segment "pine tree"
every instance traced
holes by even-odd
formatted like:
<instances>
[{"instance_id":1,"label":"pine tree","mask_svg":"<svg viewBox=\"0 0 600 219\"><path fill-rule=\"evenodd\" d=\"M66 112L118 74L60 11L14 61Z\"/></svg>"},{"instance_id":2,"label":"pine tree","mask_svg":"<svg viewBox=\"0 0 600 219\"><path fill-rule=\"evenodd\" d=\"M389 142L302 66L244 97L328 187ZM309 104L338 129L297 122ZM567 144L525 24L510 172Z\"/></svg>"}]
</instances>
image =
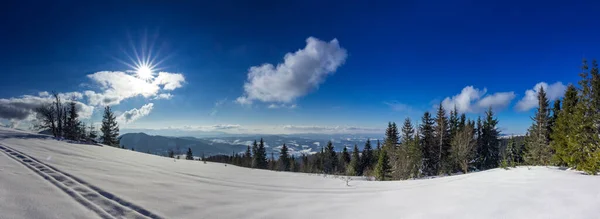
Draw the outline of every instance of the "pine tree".
<instances>
[{"instance_id":1,"label":"pine tree","mask_svg":"<svg viewBox=\"0 0 600 219\"><path fill-rule=\"evenodd\" d=\"M188 150L186 154L186 160L193 160L193 154L191 148L188 148Z\"/></svg>"},{"instance_id":2,"label":"pine tree","mask_svg":"<svg viewBox=\"0 0 600 219\"><path fill-rule=\"evenodd\" d=\"M347 174L351 176L357 176L362 175L361 164L361 162L359 154L359 150L357 146L358 145L355 145L353 150L350 163L348 168L347 169Z\"/></svg>"},{"instance_id":3,"label":"pine tree","mask_svg":"<svg viewBox=\"0 0 600 219\"><path fill-rule=\"evenodd\" d=\"M573 126L577 124L572 123L575 111L576 106L578 101L577 90L574 85L570 84L567 87L564 97L562 105L562 109L558 114L553 126L553 131L551 134L551 138L552 140L550 144L554 152L553 159L553 163L562 166L572 166L573 164L569 162L571 152L569 151L568 144L574 136L572 134Z\"/></svg>"},{"instance_id":4,"label":"pine tree","mask_svg":"<svg viewBox=\"0 0 600 219\"><path fill-rule=\"evenodd\" d=\"M280 170L283 171L290 171L290 160L287 147L284 143L280 151L280 155L279 159L280 165Z\"/></svg>"},{"instance_id":5,"label":"pine tree","mask_svg":"<svg viewBox=\"0 0 600 219\"><path fill-rule=\"evenodd\" d=\"M538 92L538 107L536 111L535 115L532 119L533 123L529 129L526 138L526 144L527 154L525 157L527 163L534 165L548 165L552 156L549 144L549 134L548 130L550 118L549 111L549 103L544 90L541 86Z\"/></svg>"},{"instance_id":6,"label":"pine tree","mask_svg":"<svg viewBox=\"0 0 600 219\"><path fill-rule=\"evenodd\" d=\"M419 132L420 134L420 146L422 151L423 159L423 165L424 171L423 171L425 175L433 175L437 174L437 154L434 131L435 133L434 125L434 121L429 112L425 112L423 116Z\"/></svg>"},{"instance_id":7,"label":"pine tree","mask_svg":"<svg viewBox=\"0 0 600 219\"><path fill-rule=\"evenodd\" d=\"M449 146L450 138L450 132L448 120L446 117L446 112L443 107L440 102L435 120L436 123L435 128L436 153L437 157L435 157L436 173L440 174L443 172L447 172L449 167L448 157L450 145Z\"/></svg>"},{"instance_id":8,"label":"pine tree","mask_svg":"<svg viewBox=\"0 0 600 219\"><path fill-rule=\"evenodd\" d=\"M101 139L103 144L111 146L118 146L119 144L117 137L118 137L119 133L119 128L114 115L109 106L106 106L105 108L103 117L101 130L102 134Z\"/></svg>"},{"instance_id":9,"label":"pine tree","mask_svg":"<svg viewBox=\"0 0 600 219\"><path fill-rule=\"evenodd\" d=\"M375 176L377 180L382 181L383 181L390 178L389 174L390 174L391 167L389 163L389 158L388 158L386 150L382 150L379 156L379 158L377 164L375 168Z\"/></svg>"}]
</instances>

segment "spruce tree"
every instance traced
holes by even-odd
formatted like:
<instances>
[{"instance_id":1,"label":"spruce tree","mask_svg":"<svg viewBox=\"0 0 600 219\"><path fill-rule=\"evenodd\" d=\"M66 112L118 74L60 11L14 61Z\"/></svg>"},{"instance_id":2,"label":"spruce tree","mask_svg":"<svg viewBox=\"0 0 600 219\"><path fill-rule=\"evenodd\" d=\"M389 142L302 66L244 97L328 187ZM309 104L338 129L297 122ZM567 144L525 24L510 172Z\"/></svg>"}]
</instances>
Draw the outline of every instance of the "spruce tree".
<instances>
[{"instance_id":1,"label":"spruce tree","mask_svg":"<svg viewBox=\"0 0 600 219\"><path fill-rule=\"evenodd\" d=\"M337 169L336 170L337 165L336 165L338 160L337 159L336 153L334 149L333 143L330 141L328 141L327 145L325 148L323 156L324 160L323 161L323 168L324 172L328 174L335 173Z\"/></svg>"},{"instance_id":2,"label":"spruce tree","mask_svg":"<svg viewBox=\"0 0 600 219\"><path fill-rule=\"evenodd\" d=\"M434 125L434 121L429 112L425 112L422 118L420 129L419 131L420 135L420 146L422 151L423 159L423 165L424 171L423 171L425 175L433 175L437 174L437 161L436 163L438 153L437 152L434 131L435 133Z\"/></svg>"},{"instance_id":3,"label":"spruce tree","mask_svg":"<svg viewBox=\"0 0 600 219\"><path fill-rule=\"evenodd\" d=\"M342 160L344 165L348 165L350 163L351 159L350 154L347 149L347 147L343 147L342 153L341 156Z\"/></svg>"},{"instance_id":4,"label":"spruce tree","mask_svg":"<svg viewBox=\"0 0 600 219\"><path fill-rule=\"evenodd\" d=\"M94 127L93 123L90 123L89 129L88 138L89 139L95 142L97 137L98 137L96 128Z\"/></svg>"},{"instance_id":5,"label":"spruce tree","mask_svg":"<svg viewBox=\"0 0 600 219\"><path fill-rule=\"evenodd\" d=\"M191 148L188 148L188 150L186 154L186 160L193 160L193 154Z\"/></svg>"},{"instance_id":6,"label":"spruce tree","mask_svg":"<svg viewBox=\"0 0 600 219\"><path fill-rule=\"evenodd\" d=\"M119 145L119 142L117 138L119 134L119 128L114 115L109 106L106 106L104 111L101 129L102 134L101 139L103 144L111 146L115 146L115 147Z\"/></svg>"},{"instance_id":7,"label":"spruce tree","mask_svg":"<svg viewBox=\"0 0 600 219\"><path fill-rule=\"evenodd\" d=\"M390 173L391 167L389 163L389 158L388 158L386 150L382 150L379 155L378 161L376 166L375 169L375 176L377 180L382 181L383 181L390 178Z\"/></svg>"},{"instance_id":8,"label":"spruce tree","mask_svg":"<svg viewBox=\"0 0 600 219\"><path fill-rule=\"evenodd\" d=\"M280 170L283 171L290 171L290 160L287 147L284 143L280 151L280 155L279 159L280 165Z\"/></svg>"},{"instance_id":9,"label":"spruce tree","mask_svg":"<svg viewBox=\"0 0 600 219\"><path fill-rule=\"evenodd\" d=\"M267 155L266 150L263 139L261 138L259 143L255 157L256 157L257 168L262 169L267 169L268 167Z\"/></svg>"},{"instance_id":10,"label":"spruce tree","mask_svg":"<svg viewBox=\"0 0 600 219\"><path fill-rule=\"evenodd\" d=\"M359 154L359 150L357 146L358 145L355 145L353 150L350 163L348 168L347 169L347 174L351 176L357 176L362 175L361 164L361 162Z\"/></svg>"},{"instance_id":11,"label":"spruce tree","mask_svg":"<svg viewBox=\"0 0 600 219\"><path fill-rule=\"evenodd\" d=\"M549 121L548 125L549 129L549 135L551 141L552 139L552 135L554 128L555 125L561 110L561 103L560 99L556 99L558 100L555 100L553 105L552 114Z\"/></svg>"},{"instance_id":12,"label":"spruce tree","mask_svg":"<svg viewBox=\"0 0 600 219\"><path fill-rule=\"evenodd\" d=\"M249 146L247 146L247 149L244 155L244 161L243 166L247 167L251 167L252 165L252 160L251 147Z\"/></svg>"},{"instance_id":13,"label":"spruce tree","mask_svg":"<svg viewBox=\"0 0 600 219\"><path fill-rule=\"evenodd\" d=\"M587 70L587 63L584 59L581 76L581 80L579 81L580 89L578 96L578 101L571 122L572 125L569 133L572 138L568 138L568 165L589 174L597 174L600 169L600 143L598 127L598 123L599 119L598 110L595 105L595 97L593 89L595 84L593 76L590 80ZM597 74L597 66L593 66L592 73Z\"/></svg>"},{"instance_id":14,"label":"spruce tree","mask_svg":"<svg viewBox=\"0 0 600 219\"><path fill-rule=\"evenodd\" d=\"M448 121L449 127L449 141L453 140L452 139L457 133L459 129L460 123L456 106L454 106L454 109L450 111L450 116Z\"/></svg>"},{"instance_id":15,"label":"spruce tree","mask_svg":"<svg viewBox=\"0 0 600 219\"><path fill-rule=\"evenodd\" d=\"M526 138L526 144L527 154L525 157L527 163L533 165L548 165L552 156L549 144L549 134L548 130L550 118L549 109L549 103L544 90L542 86L538 92L538 107L536 111L535 115L532 119L533 123L529 129Z\"/></svg>"},{"instance_id":16,"label":"spruce tree","mask_svg":"<svg viewBox=\"0 0 600 219\"><path fill-rule=\"evenodd\" d=\"M446 112L441 103L440 102L435 120L436 124L435 127L436 155L435 159L436 171L439 175L443 172L447 172L449 167L448 157L450 146L449 144L450 140L450 132L448 120L446 116Z\"/></svg>"},{"instance_id":17,"label":"spruce tree","mask_svg":"<svg viewBox=\"0 0 600 219\"><path fill-rule=\"evenodd\" d=\"M485 169L484 166L484 162L486 151L485 153L486 149L484 146L483 139L483 126L480 115L478 116L476 124L475 132L476 140L476 165L477 169L481 170Z\"/></svg>"},{"instance_id":18,"label":"spruce tree","mask_svg":"<svg viewBox=\"0 0 600 219\"><path fill-rule=\"evenodd\" d=\"M80 123L78 119L78 115L76 105L76 103L72 101L70 103L69 101L68 111L64 112L69 115L68 116L64 127L63 127L65 135L65 138L72 140L79 140L80 134Z\"/></svg>"},{"instance_id":19,"label":"spruce tree","mask_svg":"<svg viewBox=\"0 0 600 219\"><path fill-rule=\"evenodd\" d=\"M256 155L258 155L258 144L256 140L254 140L252 147L252 158L251 167L254 168L259 168L260 158Z\"/></svg>"},{"instance_id":20,"label":"spruce tree","mask_svg":"<svg viewBox=\"0 0 600 219\"><path fill-rule=\"evenodd\" d=\"M407 117L404 122L402 129L402 136L401 140L402 144L401 152L407 155L400 159L405 159L405 170L395 170L400 172L400 177L398 178L404 179L411 178L415 178L420 176L421 167L422 163L422 152L419 146L419 136L415 135L413 126L411 120Z\"/></svg>"},{"instance_id":21,"label":"spruce tree","mask_svg":"<svg viewBox=\"0 0 600 219\"><path fill-rule=\"evenodd\" d=\"M461 129L465 127L467 125L466 120L466 116L463 112L460 117L459 125L459 129Z\"/></svg>"},{"instance_id":22,"label":"spruce tree","mask_svg":"<svg viewBox=\"0 0 600 219\"><path fill-rule=\"evenodd\" d=\"M373 170L374 162L375 160L373 156L373 152L371 146L370 140L368 138L363 149L362 155L361 158L361 167L360 169L363 174L365 172L363 171ZM382 151L385 150L385 149L382 149ZM384 147L385 148L385 144Z\"/></svg>"},{"instance_id":23,"label":"spruce tree","mask_svg":"<svg viewBox=\"0 0 600 219\"><path fill-rule=\"evenodd\" d=\"M562 104L562 108L558 114L553 126L553 130L551 134L551 147L554 152L553 159L553 163L560 166L572 166L572 163L570 163L570 156L571 152L569 151L568 144L574 136L572 135L577 133L572 133L573 127L577 124L573 124L573 119L575 111L576 106L578 101L577 90L574 85L570 84L567 87Z\"/></svg>"},{"instance_id":24,"label":"spruce tree","mask_svg":"<svg viewBox=\"0 0 600 219\"><path fill-rule=\"evenodd\" d=\"M500 133L497 129L498 120L495 118L491 106L486 112L485 119L483 122L482 133L483 161L483 169L489 169L498 167L500 161L499 146L499 140L498 138Z\"/></svg>"}]
</instances>

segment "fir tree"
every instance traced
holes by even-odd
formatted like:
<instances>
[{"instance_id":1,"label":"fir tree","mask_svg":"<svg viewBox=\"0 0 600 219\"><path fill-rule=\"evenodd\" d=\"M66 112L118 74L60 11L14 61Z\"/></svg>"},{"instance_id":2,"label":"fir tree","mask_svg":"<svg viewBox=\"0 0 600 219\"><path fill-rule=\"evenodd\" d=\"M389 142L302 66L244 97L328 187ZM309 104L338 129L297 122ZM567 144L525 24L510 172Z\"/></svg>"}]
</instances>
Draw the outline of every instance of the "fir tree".
<instances>
[{"instance_id":1,"label":"fir tree","mask_svg":"<svg viewBox=\"0 0 600 219\"><path fill-rule=\"evenodd\" d=\"M284 143L280 151L280 155L279 159L280 165L280 170L283 171L290 171L290 160L287 147Z\"/></svg>"},{"instance_id":2,"label":"fir tree","mask_svg":"<svg viewBox=\"0 0 600 219\"><path fill-rule=\"evenodd\" d=\"M186 160L193 160L193 154L191 148L188 148L188 150L186 154Z\"/></svg>"},{"instance_id":3,"label":"fir tree","mask_svg":"<svg viewBox=\"0 0 600 219\"><path fill-rule=\"evenodd\" d=\"M391 168L389 164L389 158L388 158L386 150L382 150L379 156L377 164L375 168L375 176L377 180L382 181L383 181L390 178L390 176L389 176Z\"/></svg>"},{"instance_id":4,"label":"fir tree","mask_svg":"<svg viewBox=\"0 0 600 219\"><path fill-rule=\"evenodd\" d=\"M538 92L538 107L536 111L535 115L532 119L533 123L529 129L526 138L526 150L527 148L526 162L533 165L548 165L552 155L549 145L549 134L548 130L550 118L549 111L549 103L544 90L541 86Z\"/></svg>"},{"instance_id":5,"label":"fir tree","mask_svg":"<svg viewBox=\"0 0 600 219\"><path fill-rule=\"evenodd\" d=\"M424 174L429 175L433 175L437 174L437 156L438 154L436 149L435 138L434 131L435 133L434 125L434 121L429 112L425 112L423 116L419 132L420 134L420 147L422 151L423 158L423 162Z\"/></svg>"},{"instance_id":6,"label":"fir tree","mask_svg":"<svg viewBox=\"0 0 600 219\"><path fill-rule=\"evenodd\" d=\"M404 122L402 129L402 136L401 140L402 144L400 154L406 154L400 159L404 159L404 161L399 161L405 163L404 170L395 170L400 173L398 177L402 179L419 177L421 169L422 158L421 154L421 150L419 146L419 138L417 134L415 137L413 126L411 120L407 117Z\"/></svg>"},{"instance_id":7,"label":"fir tree","mask_svg":"<svg viewBox=\"0 0 600 219\"><path fill-rule=\"evenodd\" d=\"M118 146L119 144L117 137L118 137L119 133L119 128L114 115L109 106L106 106L105 108L103 117L101 130L102 134L101 139L103 144L111 146Z\"/></svg>"}]
</instances>

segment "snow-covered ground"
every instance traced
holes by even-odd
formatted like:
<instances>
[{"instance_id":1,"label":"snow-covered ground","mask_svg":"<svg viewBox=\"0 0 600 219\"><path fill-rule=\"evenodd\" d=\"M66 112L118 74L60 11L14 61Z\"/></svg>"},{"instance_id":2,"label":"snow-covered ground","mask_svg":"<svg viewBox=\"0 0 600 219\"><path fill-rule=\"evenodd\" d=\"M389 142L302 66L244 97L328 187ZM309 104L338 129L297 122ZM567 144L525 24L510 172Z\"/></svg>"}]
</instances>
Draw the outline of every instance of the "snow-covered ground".
<instances>
[{"instance_id":1,"label":"snow-covered ground","mask_svg":"<svg viewBox=\"0 0 600 219\"><path fill-rule=\"evenodd\" d=\"M276 172L243 168L215 163L204 164L198 161L176 160L117 148L68 143L40 135L0 127L0 218L229 218L581 218L600 218L600 177L547 167L519 168L509 170L497 169L475 173L430 179L387 182L351 181L349 187L342 179L308 174Z\"/></svg>"}]
</instances>

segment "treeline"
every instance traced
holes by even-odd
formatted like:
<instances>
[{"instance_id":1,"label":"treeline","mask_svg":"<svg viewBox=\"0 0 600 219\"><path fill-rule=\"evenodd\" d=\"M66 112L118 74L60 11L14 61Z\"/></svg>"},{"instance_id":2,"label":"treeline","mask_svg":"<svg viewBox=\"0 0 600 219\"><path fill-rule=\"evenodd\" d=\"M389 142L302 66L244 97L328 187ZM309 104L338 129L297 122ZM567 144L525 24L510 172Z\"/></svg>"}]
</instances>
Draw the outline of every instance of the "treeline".
<instances>
[{"instance_id":1,"label":"treeline","mask_svg":"<svg viewBox=\"0 0 600 219\"><path fill-rule=\"evenodd\" d=\"M480 170L498 167L501 159L499 133L496 127L498 122L490 108L483 119L479 118L475 121L466 118L464 114L458 115L457 110L452 110L447 118L446 110L440 105L434 118L427 111L421 119L421 125L416 128L408 117L400 130L394 122L389 123L382 143L378 140L374 149L368 138L361 152L356 144L350 152L345 146L338 153L331 141L317 153L309 155L303 154L298 158L289 155L288 147L284 143L276 160L273 152L268 160L262 139L247 148L246 152L242 154L222 155L207 157L208 161L227 163L245 167L283 171L290 171L310 173L339 174L355 176L372 176L379 180L405 179L454 173L459 171Z\"/></svg>"},{"instance_id":2,"label":"treeline","mask_svg":"<svg viewBox=\"0 0 600 219\"><path fill-rule=\"evenodd\" d=\"M38 123L34 126L37 130L48 130L54 137L67 139L77 141L96 142L97 138L100 137L102 143L107 145L119 147L119 143L118 139L119 131L118 125L116 119L109 106L106 106L103 117L101 130L101 136L98 136L98 132L91 122L89 127L83 122L79 120L79 110L75 101L62 101L61 97L58 93L52 92L53 102L48 104L43 105L35 109Z\"/></svg>"},{"instance_id":3,"label":"treeline","mask_svg":"<svg viewBox=\"0 0 600 219\"><path fill-rule=\"evenodd\" d=\"M543 87L538 93L538 107L533 118L533 123L528 130L523 158L526 164L535 165L552 165L563 166L583 171L589 174L597 174L600 169L600 75L597 62L594 60L590 69L585 58L582 64L578 86L569 83L563 99L554 101L552 110Z\"/></svg>"}]
</instances>

